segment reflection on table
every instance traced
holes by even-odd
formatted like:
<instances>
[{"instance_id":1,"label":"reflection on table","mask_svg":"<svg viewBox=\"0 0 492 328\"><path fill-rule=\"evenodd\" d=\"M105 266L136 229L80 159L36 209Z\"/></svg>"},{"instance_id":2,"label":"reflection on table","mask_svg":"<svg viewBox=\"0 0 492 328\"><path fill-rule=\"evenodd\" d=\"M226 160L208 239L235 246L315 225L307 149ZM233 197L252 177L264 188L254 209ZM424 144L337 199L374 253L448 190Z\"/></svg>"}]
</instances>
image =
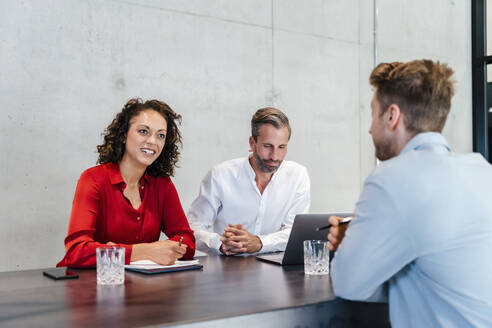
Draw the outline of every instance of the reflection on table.
<instances>
[{"instance_id":1,"label":"reflection on table","mask_svg":"<svg viewBox=\"0 0 492 328\"><path fill-rule=\"evenodd\" d=\"M177 325L196 327L211 325L217 327L240 323L253 324L257 327L270 327L287 320L288 325L295 326L295 320L303 323L303 327L316 326L350 327L357 326L388 326L388 310L386 304L349 302L334 297L329 276L304 276L303 266L282 267L258 261L253 257L240 257L207 256L198 258L204 266L203 270L196 270L150 275L126 272L124 285L115 286L97 286L95 270L75 270L79 275L79 279L54 281L41 275L43 270L35 270L0 273L0 326L31 327L69 327Z\"/></svg>"}]
</instances>

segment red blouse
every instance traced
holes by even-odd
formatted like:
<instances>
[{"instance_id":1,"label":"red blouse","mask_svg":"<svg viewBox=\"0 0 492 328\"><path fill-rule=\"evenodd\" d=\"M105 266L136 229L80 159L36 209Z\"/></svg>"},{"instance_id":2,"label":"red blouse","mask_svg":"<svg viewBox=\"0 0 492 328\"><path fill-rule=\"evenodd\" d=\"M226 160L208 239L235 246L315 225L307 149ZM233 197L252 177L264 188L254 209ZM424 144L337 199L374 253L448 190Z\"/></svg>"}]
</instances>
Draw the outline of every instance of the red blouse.
<instances>
[{"instance_id":1,"label":"red blouse","mask_svg":"<svg viewBox=\"0 0 492 328\"><path fill-rule=\"evenodd\" d=\"M142 201L139 208L135 209L123 194L126 185L122 177L117 164L109 163L93 167L83 172L78 182L73 202L67 237L65 239L66 256L58 263L57 267L65 266L83 268L96 267L96 249L111 241L125 248L125 263L129 265L133 244L154 242L159 240L161 230L172 240L178 241L183 235L183 243L188 246L184 258L189 259L193 257L195 250L195 239L181 205L176 189L170 178L158 177L153 177L146 174L141 178L140 196Z\"/></svg>"}]
</instances>

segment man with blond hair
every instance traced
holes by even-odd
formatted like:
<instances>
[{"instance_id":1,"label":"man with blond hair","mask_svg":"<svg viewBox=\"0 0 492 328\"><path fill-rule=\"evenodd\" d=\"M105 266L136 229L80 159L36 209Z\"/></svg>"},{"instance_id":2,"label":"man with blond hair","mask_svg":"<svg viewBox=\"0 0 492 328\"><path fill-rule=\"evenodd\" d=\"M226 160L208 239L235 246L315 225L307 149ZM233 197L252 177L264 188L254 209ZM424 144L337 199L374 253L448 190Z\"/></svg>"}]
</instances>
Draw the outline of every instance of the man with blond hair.
<instances>
[{"instance_id":1,"label":"man with blond hair","mask_svg":"<svg viewBox=\"0 0 492 328\"><path fill-rule=\"evenodd\" d=\"M428 60L416 60L406 63L384 63L377 66L370 75L370 82L375 89L372 103L372 124L370 130L378 157L382 162L367 178L355 210L354 218L349 226L338 224L341 218L330 217L331 228L328 237L331 250L337 250L330 268L335 294L350 300L389 299L391 327L492 327L492 202L488 199L492 193L492 167L480 154L454 154L441 134L450 109L454 88L451 78L453 71L445 64Z\"/></svg>"}]
</instances>

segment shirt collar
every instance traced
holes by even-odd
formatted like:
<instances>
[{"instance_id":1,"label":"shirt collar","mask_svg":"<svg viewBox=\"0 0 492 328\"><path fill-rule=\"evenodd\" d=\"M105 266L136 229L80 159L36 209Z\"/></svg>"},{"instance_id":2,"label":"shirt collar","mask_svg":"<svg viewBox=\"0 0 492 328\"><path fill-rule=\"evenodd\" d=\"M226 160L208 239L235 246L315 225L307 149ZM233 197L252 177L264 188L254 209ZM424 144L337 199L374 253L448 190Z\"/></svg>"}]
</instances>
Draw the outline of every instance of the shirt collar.
<instances>
[{"instance_id":1,"label":"shirt collar","mask_svg":"<svg viewBox=\"0 0 492 328\"><path fill-rule=\"evenodd\" d=\"M124 183L124 181L121 174L119 166L117 163L112 163L113 162L106 164L106 165L108 169L110 181L113 185ZM146 170L141 180L141 184L145 183L146 184L150 183L149 182L150 177L148 174Z\"/></svg>"},{"instance_id":2,"label":"shirt collar","mask_svg":"<svg viewBox=\"0 0 492 328\"><path fill-rule=\"evenodd\" d=\"M445 139L440 133L434 132L423 132L425 133L420 133L416 135L407 143L403 149L400 154L401 154L424 147L425 145L434 146L440 146L444 148L449 152L451 151L449 145Z\"/></svg>"},{"instance_id":3,"label":"shirt collar","mask_svg":"<svg viewBox=\"0 0 492 328\"><path fill-rule=\"evenodd\" d=\"M148 176L147 170L146 170L142 178L141 179L141 184L145 184L143 183L147 184L149 183L151 178L149 174Z\"/></svg>"},{"instance_id":4,"label":"shirt collar","mask_svg":"<svg viewBox=\"0 0 492 328\"><path fill-rule=\"evenodd\" d=\"M270 181L271 182L275 180L276 180L277 177L284 166L284 162L286 161L283 160L280 165L278 169L274 172L272 177Z\"/></svg>"},{"instance_id":5,"label":"shirt collar","mask_svg":"<svg viewBox=\"0 0 492 328\"><path fill-rule=\"evenodd\" d=\"M245 166L245 168L250 179L254 181L255 181L256 174L255 173L253 169L249 160L251 156L247 156L249 157L246 157ZM282 161L282 162L278 169L274 172L272 177L270 181L271 182L275 180L276 180L276 176L278 176L279 171L281 171L284 166L284 161Z\"/></svg>"},{"instance_id":6,"label":"shirt collar","mask_svg":"<svg viewBox=\"0 0 492 328\"><path fill-rule=\"evenodd\" d=\"M124 181L121 175L120 168L119 170L119 165L116 163L109 163L105 165L108 169L109 176L111 184L115 185L116 184L124 183Z\"/></svg>"}]
</instances>

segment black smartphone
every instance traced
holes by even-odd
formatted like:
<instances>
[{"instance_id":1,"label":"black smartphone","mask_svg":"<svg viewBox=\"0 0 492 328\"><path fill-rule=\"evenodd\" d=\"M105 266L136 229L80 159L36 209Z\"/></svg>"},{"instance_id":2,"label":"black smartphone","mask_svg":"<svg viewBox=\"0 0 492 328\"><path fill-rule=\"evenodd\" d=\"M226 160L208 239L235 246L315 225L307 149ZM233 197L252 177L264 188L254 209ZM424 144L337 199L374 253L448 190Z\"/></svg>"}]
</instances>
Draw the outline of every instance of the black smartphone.
<instances>
[{"instance_id":1,"label":"black smartphone","mask_svg":"<svg viewBox=\"0 0 492 328\"><path fill-rule=\"evenodd\" d=\"M77 279L78 275L74 272L66 268L55 268L57 269L46 270L48 271L43 271L43 275L55 280L72 279Z\"/></svg>"}]
</instances>

